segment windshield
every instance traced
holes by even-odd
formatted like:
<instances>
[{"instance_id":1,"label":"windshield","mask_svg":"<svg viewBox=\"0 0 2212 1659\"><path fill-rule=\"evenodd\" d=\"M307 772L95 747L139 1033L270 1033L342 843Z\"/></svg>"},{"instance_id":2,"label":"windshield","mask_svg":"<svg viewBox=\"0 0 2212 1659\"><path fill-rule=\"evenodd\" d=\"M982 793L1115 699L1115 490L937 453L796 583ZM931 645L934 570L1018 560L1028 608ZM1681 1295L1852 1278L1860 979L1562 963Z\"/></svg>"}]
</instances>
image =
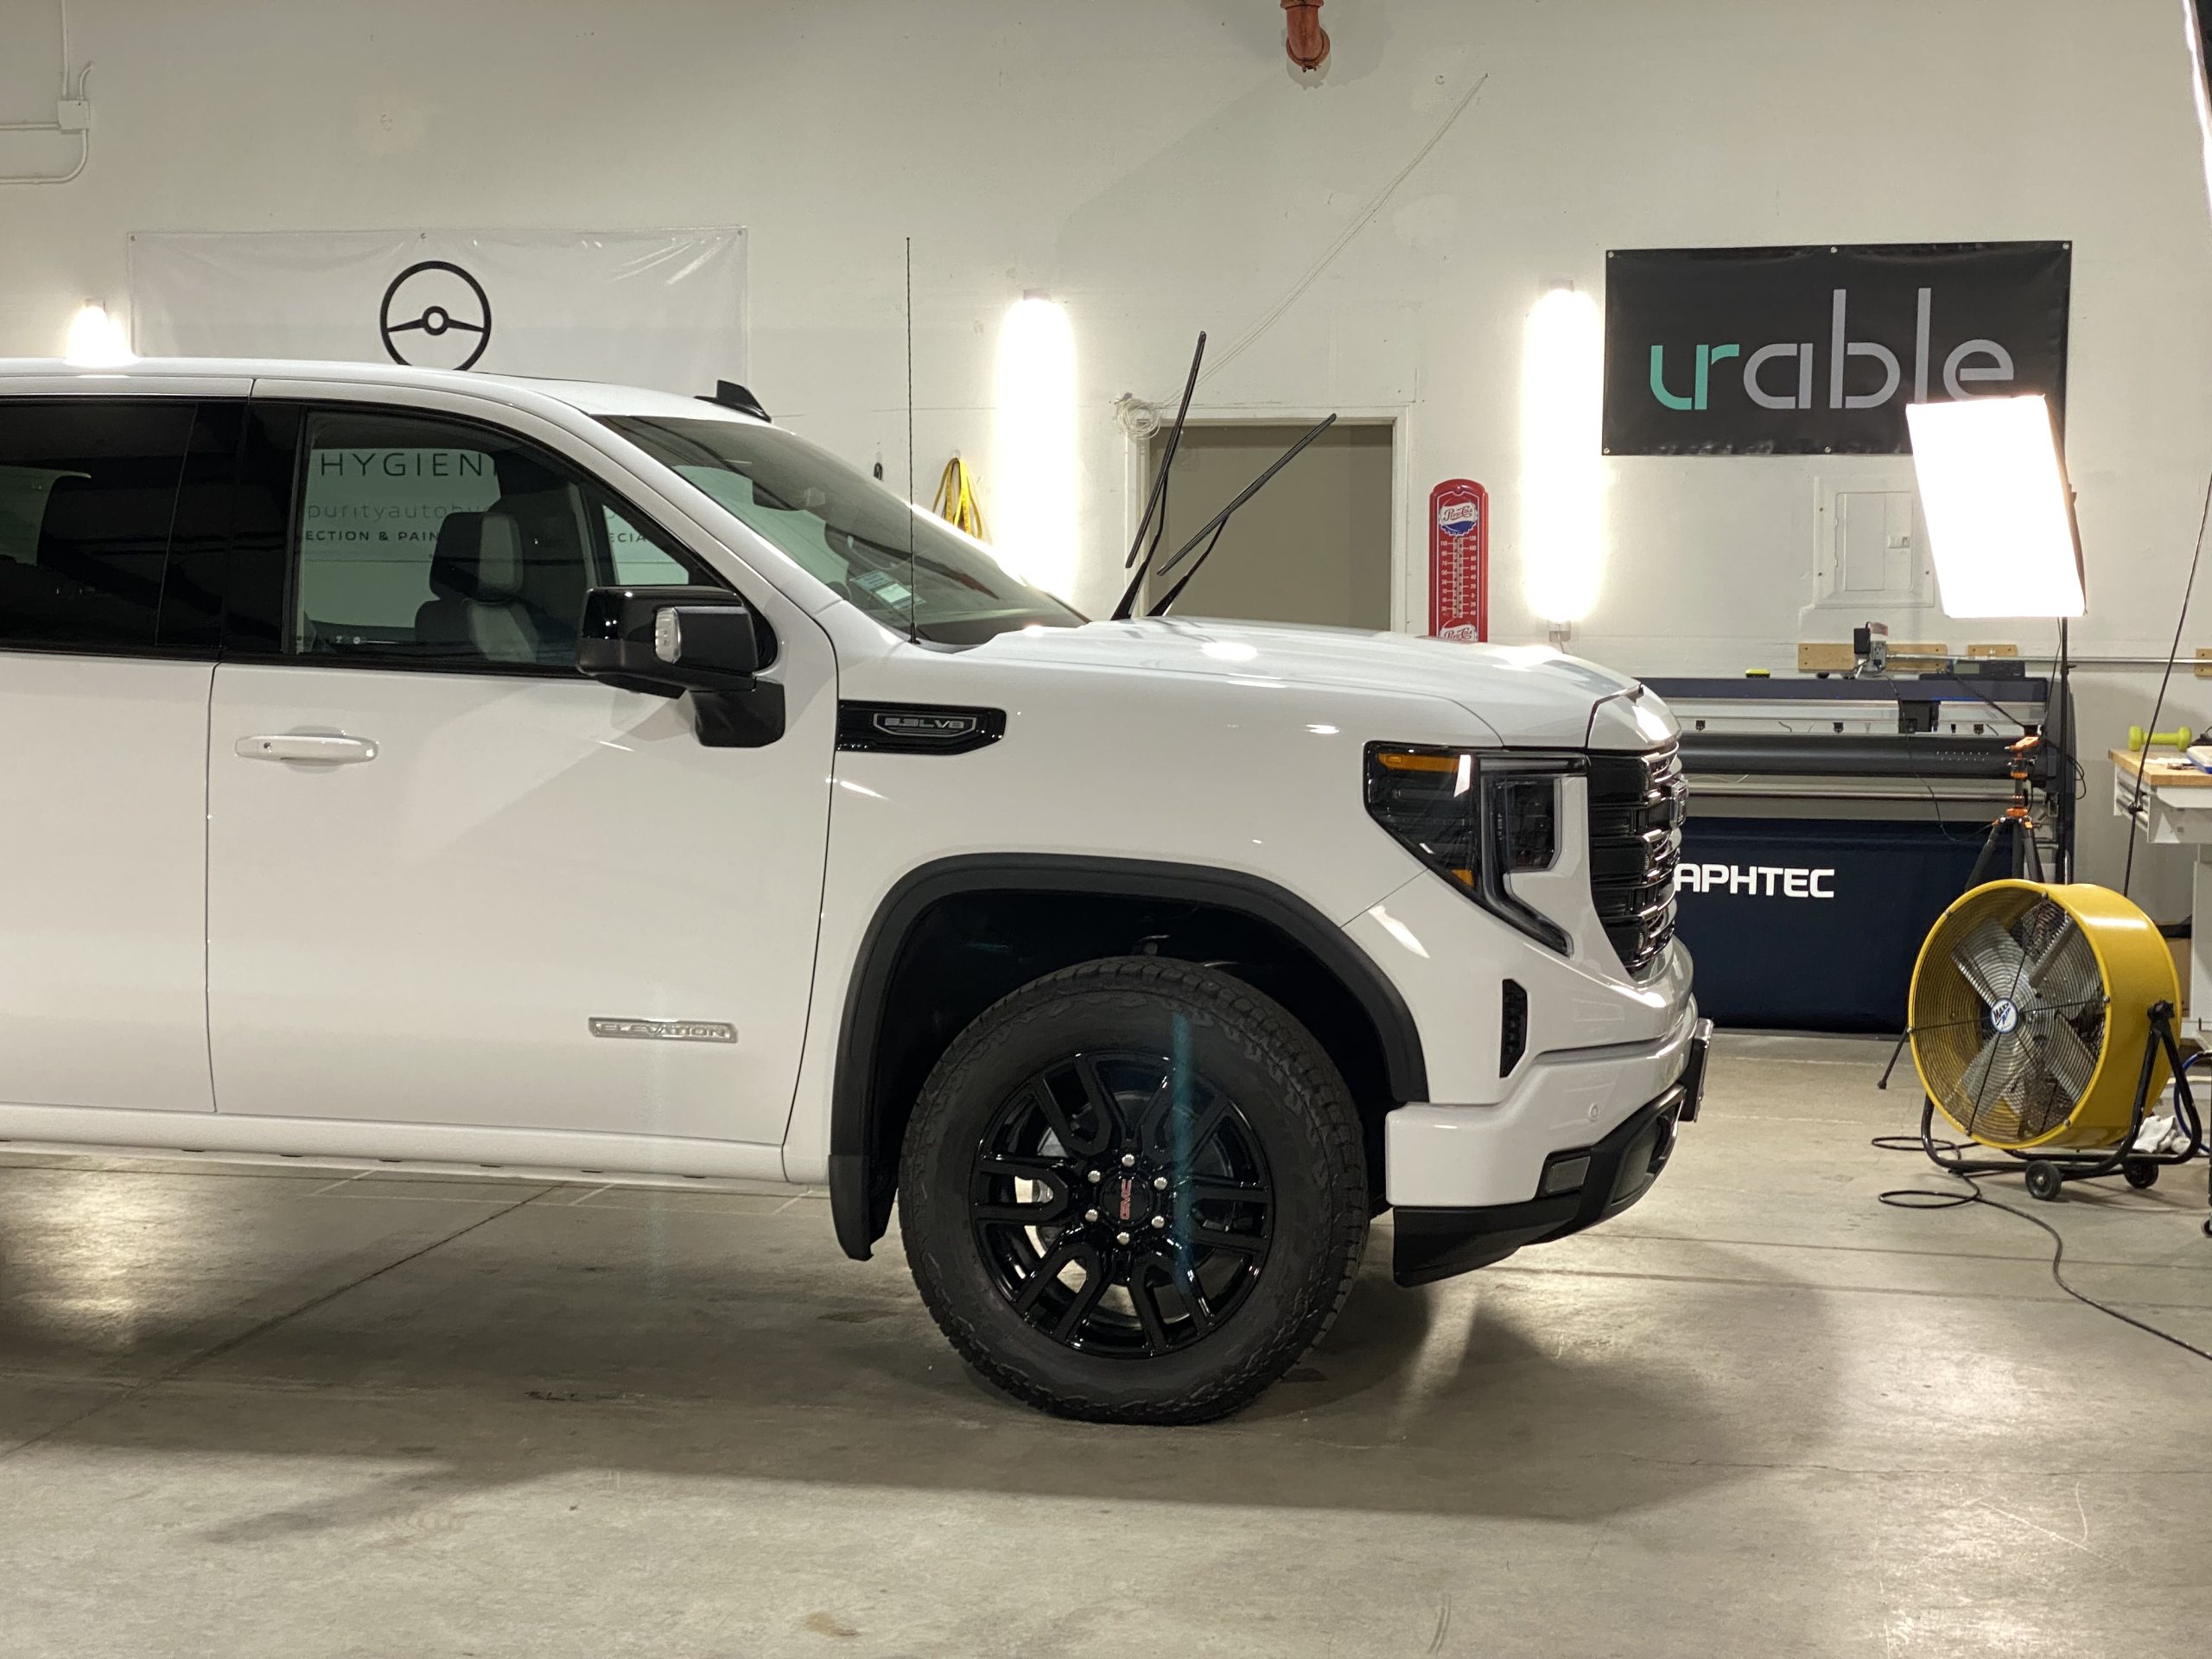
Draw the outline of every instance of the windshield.
<instances>
[{"instance_id":1,"label":"windshield","mask_svg":"<svg viewBox=\"0 0 2212 1659\"><path fill-rule=\"evenodd\" d=\"M975 645L1001 632L1032 626L1076 626L1087 620L1051 595L1024 583L1006 569L989 548L804 439L774 427L723 420L606 416L602 422L696 485L826 585L887 626L928 640L950 645Z\"/></svg>"}]
</instances>

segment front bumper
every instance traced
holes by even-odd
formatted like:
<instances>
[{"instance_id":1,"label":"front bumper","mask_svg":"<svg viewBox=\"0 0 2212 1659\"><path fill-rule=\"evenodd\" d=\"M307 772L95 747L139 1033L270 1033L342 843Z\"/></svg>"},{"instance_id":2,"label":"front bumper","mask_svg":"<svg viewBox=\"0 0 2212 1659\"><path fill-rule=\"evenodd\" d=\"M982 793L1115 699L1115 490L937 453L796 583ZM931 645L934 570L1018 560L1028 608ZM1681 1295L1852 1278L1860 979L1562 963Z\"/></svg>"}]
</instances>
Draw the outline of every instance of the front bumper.
<instances>
[{"instance_id":1,"label":"front bumper","mask_svg":"<svg viewBox=\"0 0 2212 1659\"><path fill-rule=\"evenodd\" d=\"M1492 1264L1526 1245L1565 1237L1618 1214L1643 1197L1671 1157L1678 1126L1695 1120L1701 1100L1711 1024L1700 1020L1686 1039L1686 1056L1676 1080L1590 1147L1564 1148L1548 1156L1534 1197L1514 1202L1470 1206L1398 1205L1395 1211L1394 1278L1403 1286L1421 1285ZM1577 1160L1587 1158L1577 1186L1547 1196L1541 1189L1554 1170L1570 1174Z\"/></svg>"}]
</instances>

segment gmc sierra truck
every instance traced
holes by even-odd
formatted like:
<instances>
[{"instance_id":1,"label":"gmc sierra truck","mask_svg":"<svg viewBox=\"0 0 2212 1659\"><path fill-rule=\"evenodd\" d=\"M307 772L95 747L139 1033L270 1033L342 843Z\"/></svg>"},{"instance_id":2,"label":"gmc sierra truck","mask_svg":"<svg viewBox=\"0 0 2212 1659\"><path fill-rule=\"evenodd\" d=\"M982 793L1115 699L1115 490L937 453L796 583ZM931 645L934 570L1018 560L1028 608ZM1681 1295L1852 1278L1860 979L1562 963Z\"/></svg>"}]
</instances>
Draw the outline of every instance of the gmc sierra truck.
<instances>
[{"instance_id":1,"label":"gmc sierra truck","mask_svg":"<svg viewBox=\"0 0 2212 1659\"><path fill-rule=\"evenodd\" d=\"M41 362L0 364L0 1137L15 1144L524 1172L605 1181L740 1178L826 1187L838 1243L866 1259L893 1218L924 1300L965 1360L1013 1396L1063 1414L1128 1421L1194 1421L1236 1409L1281 1376L1327 1328L1386 1210L1398 1281L1428 1282L1602 1221L1644 1193L1698 1104L1705 1038L1672 920L1683 786L1670 715L1637 683L1548 650L1176 618L1089 621L959 532L753 408L658 392L363 365L169 360L92 373Z\"/></svg>"}]
</instances>

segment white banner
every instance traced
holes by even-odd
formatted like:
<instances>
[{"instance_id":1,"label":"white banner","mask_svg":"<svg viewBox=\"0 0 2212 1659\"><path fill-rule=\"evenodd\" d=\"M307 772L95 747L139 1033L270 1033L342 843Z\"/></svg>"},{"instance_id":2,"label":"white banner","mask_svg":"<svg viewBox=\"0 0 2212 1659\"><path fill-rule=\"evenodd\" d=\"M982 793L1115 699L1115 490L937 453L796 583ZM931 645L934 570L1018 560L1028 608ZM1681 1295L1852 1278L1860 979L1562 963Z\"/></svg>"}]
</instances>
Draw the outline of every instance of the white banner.
<instances>
[{"instance_id":1,"label":"white banner","mask_svg":"<svg viewBox=\"0 0 2212 1659\"><path fill-rule=\"evenodd\" d=\"M623 232L418 232L139 233L130 238L130 280L133 348L142 355L357 360L625 383L691 394L711 392L716 380L747 378L747 238L739 227Z\"/></svg>"}]
</instances>

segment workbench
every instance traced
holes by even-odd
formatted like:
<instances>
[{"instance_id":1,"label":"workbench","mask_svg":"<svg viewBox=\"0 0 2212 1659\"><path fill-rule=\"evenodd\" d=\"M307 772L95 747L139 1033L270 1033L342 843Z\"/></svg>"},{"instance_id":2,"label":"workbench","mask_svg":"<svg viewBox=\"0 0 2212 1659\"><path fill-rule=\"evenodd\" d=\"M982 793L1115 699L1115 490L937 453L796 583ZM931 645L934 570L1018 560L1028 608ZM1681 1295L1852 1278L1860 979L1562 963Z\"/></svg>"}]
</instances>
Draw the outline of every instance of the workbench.
<instances>
[{"instance_id":1,"label":"workbench","mask_svg":"<svg viewBox=\"0 0 2212 1659\"><path fill-rule=\"evenodd\" d=\"M2124 818L2137 817L2135 830L2152 844L2190 846L2196 849L2192 889L2189 997L2177 1033L2203 1046L2212 1046L2212 776L2178 755L2152 755L2143 779L2139 817L2135 810L2139 772L2145 772L2144 755L2116 748L2108 753L2114 765L2114 814Z\"/></svg>"}]
</instances>

